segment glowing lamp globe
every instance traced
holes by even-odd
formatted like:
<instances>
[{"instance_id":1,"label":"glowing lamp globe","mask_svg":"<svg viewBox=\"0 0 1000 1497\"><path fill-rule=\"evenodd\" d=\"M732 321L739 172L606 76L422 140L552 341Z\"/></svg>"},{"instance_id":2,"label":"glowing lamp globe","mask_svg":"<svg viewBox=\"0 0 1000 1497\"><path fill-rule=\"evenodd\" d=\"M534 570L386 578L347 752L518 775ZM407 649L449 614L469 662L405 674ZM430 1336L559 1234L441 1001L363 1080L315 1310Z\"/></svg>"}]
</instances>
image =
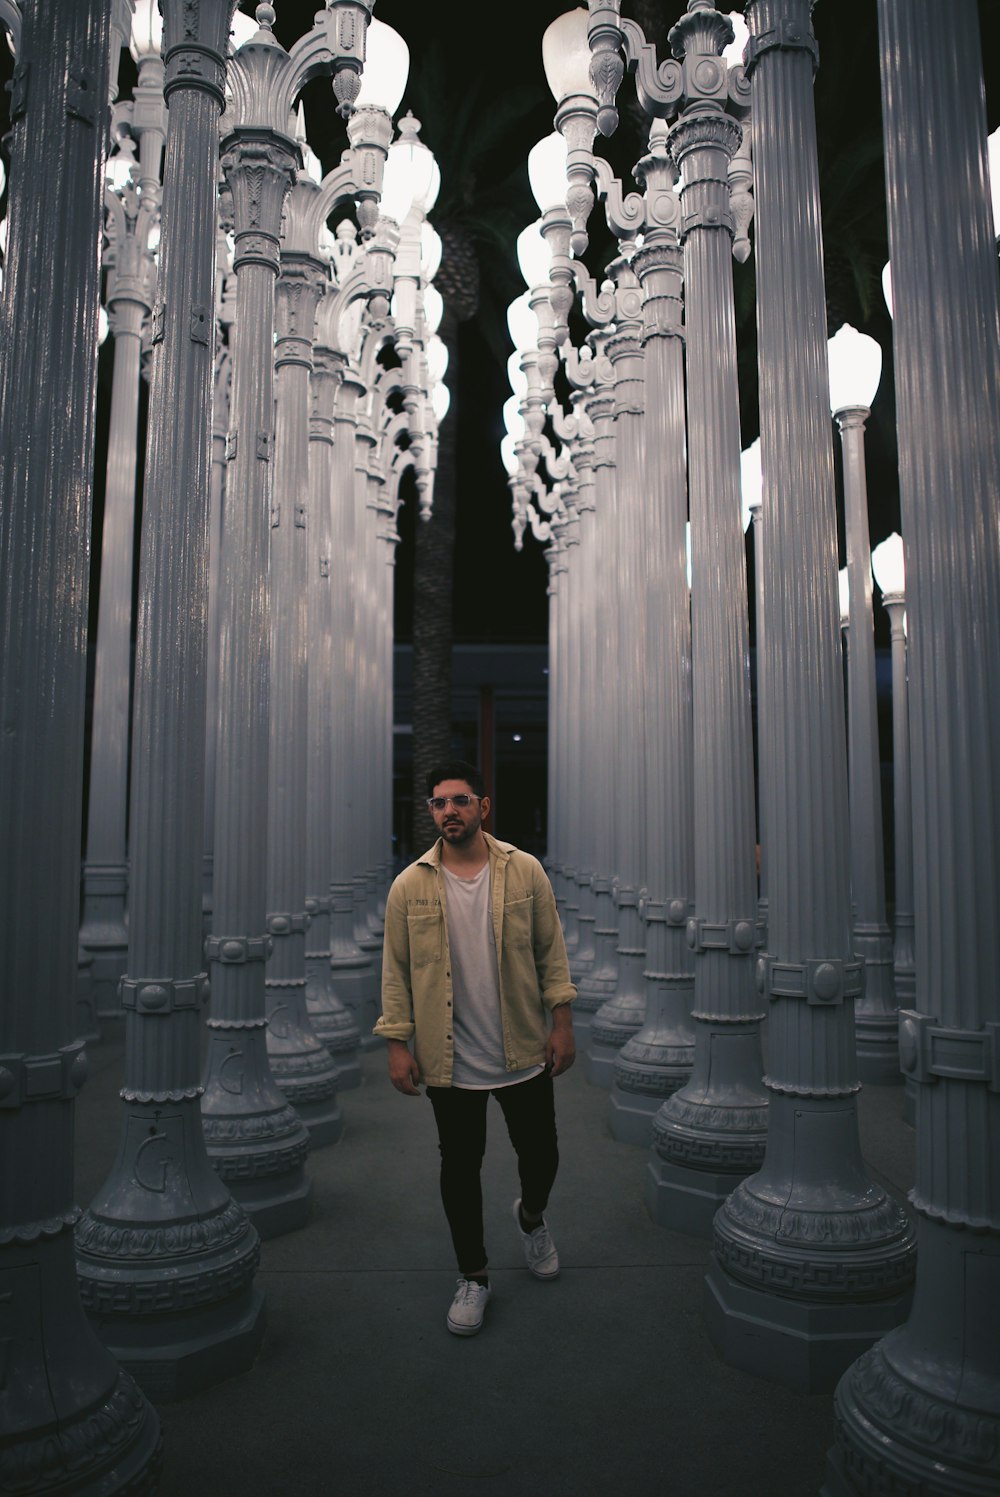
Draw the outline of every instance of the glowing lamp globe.
<instances>
[{"instance_id":1,"label":"glowing lamp globe","mask_svg":"<svg viewBox=\"0 0 1000 1497\"><path fill-rule=\"evenodd\" d=\"M721 55L728 69L742 64L744 50L749 37L749 30L742 14L736 11L728 11L727 17L733 26L734 32L734 40L723 51Z\"/></svg>"},{"instance_id":2,"label":"glowing lamp globe","mask_svg":"<svg viewBox=\"0 0 1000 1497\"><path fill-rule=\"evenodd\" d=\"M163 24L157 0L136 0L130 31L129 50L133 59L137 64L146 59L161 56Z\"/></svg>"},{"instance_id":3,"label":"glowing lamp globe","mask_svg":"<svg viewBox=\"0 0 1000 1497\"><path fill-rule=\"evenodd\" d=\"M828 343L831 412L835 413L849 409L859 408L870 409L879 385L882 367L882 350L876 340L860 333L846 322Z\"/></svg>"},{"instance_id":4,"label":"glowing lamp globe","mask_svg":"<svg viewBox=\"0 0 1000 1497\"><path fill-rule=\"evenodd\" d=\"M521 354L516 349L509 357L507 363L508 380L512 391L521 400L528 394L528 383L527 378L521 366Z\"/></svg>"},{"instance_id":5,"label":"glowing lamp globe","mask_svg":"<svg viewBox=\"0 0 1000 1497\"><path fill-rule=\"evenodd\" d=\"M259 27L255 18L238 9L234 14L229 36L231 49L235 52L258 33Z\"/></svg>"},{"instance_id":6,"label":"glowing lamp globe","mask_svg":"<svg viewBox=\"0 0 1000 1497\"><path fill-rule=\"evenodd\" d=\"M513 477L517 475L520 466L515 449L515 439L508 431L501 440L500 445L501 459L509 476Z\"/></svg>"},{"instance_id":7,"label":"glowing lamp globe","mask_svg":"<svg viewBox=\"0 0 1000 1497\"><path fill-rule=\"evenodd\" d=\"M507 310L507 321L512 342L515 348L522 353L537 352L538 323L537 319L529 304L528 294L524 293L510 304Z\"/></svg>"},{"instance_id":8,"label":"glowing lamp globe","mask_svg":"<svg viewBox=\"0 0 1000 1497\"><path fill-rule=\"evenodd\" d=\"M430 213L436 203L441 183L440 169L433 153L420 139L417 133L421 125L409 110L399 122L399 137L390 149L406 159L412 182L412 192L413 202L425 215Z\"/></svg>"},{"instance_id":9,"label":"glowing lamp globe","mask_svg":"<svg viewBox=\"0 0 1000 1497\"><path fill-rule=\"evenodd\" d=\"M567 192L567 144L560 132L553 132L536 143L527 154L529 183L539 209L542 214L553 208L564 206Z\"/></svg>"},{"instance_id":10,"label":"glowing lamp globe","mask_svg":"<svg viewBox=\"0 0 1000 1497\"><path fill-rule=\"evenodd\" d=\"M379 203L379 215L393 220L398 224L402 224L410 210L413 198L412 181L408 163L404 156L394 155L394 147L390 147L384 169L381 195Z\"/></svg>"},{"instance_id":11,"label":"glowing lamp globe","mask_svg":"<svg viewBox=\"0 0 1000 1497\"><path fill-rule=\"evenodd\" d=\"M366 41L366 55L355 108L380 108L392 116L398 108L405 90L409 68L409 49L403 38L391 27L373 18L368 25Z\"/></svg>"},{"instance_id":12,"label":"glowing lamp globe","mask_svg":"<svg viewBox=\"0 0 1000 1497\"><path fill-rule=\"evenodd\" d=\"M752 518L752 508L760 506L762 499L762 475L760 441L759 437L741 453L741 503L743 528L746 533Z\"/></svg>"},{"instance_id":13,"label":"glowing lamp globe","mask_svg":"<svg viewBox=\"0 0 1000 1497\"><path fill-rule=\"evenodd\" d=\"M903 543L900 535L894 531L884 540L873 548L871 555L872 570L877 584L883 596L901 595L905 594L905 572Z\"/></svg>"},{"instance_id":14,"label":"glowing lamp globe","mask_svg":"<svg viewBox=\"0 0 1000 1497\"><path fill-rule=\"evenodd\" d=\"M517 237L516 250L519 267L523 278L529 289L547 285L549 281L551 262L551 257L549 247L541 233L540 219L524 228Z\"/></svg>"},{"instance_id":15,"label":"glowing lamp globe","mask_svg":"<svg viewBox=\"0 0 1000 1497\"><path fill-rule=\"evenodd\" d=\"M425 220L421 226L420 239L420 272L425 281L433 281L440 267L443 250L441 237L431 223Z\"/></svg>"},{"instance_id":16,"label":"glowing lamp globe","mask_svg":"<svg viewBox=\"0 0 1000 1497\"><path fill-rule=\"evenodd\" d=\"M589 11L583 7L578 7L556 18L547 28L542 37L542 59L547 83L557 104L572 94L593 94L590 76L591 53L588 38Z\"/></svg>"},{"instance_id":17,"label":"glowing lamp globe","mask_svg":"<svg viewBox=\"0 0 1000 1497\"><path fill-rule=\"evenodd\" d=\"M428 342L426 353L428 373L433 384L444 379L449 360L449 353L447 347L441 338L435 335Z\"/></svg>"},{"instance_id":18,"label":"glowing lamp globe","mask_svg":"<svg viewBox=\"0 0 1000 1497\"><path fill-rule=\"evenodd\" d=\"M431 403L438 425L444 420L450 406L450 392L447 386L441 381L434 385L431 395Z\"/></svg>"},{"instance_id":19,"label":"glowing lamp globe","mask_svg":"<svg viewBox=\"0 0 1000 1497\"><path fill-rule=\"evenodd\" d=\"M435 286L431 284L424 289L423 298L425 318L428 330L432 334L436 333L440 326L443 314L443 298Z\"/></svg>"},{"instance_id":20,"label":"glowing lamp globe","mask_svg":"<svg viewBox=\"0 0 1000 1497\"><path fill-rule=\"evenodd\" d=\"M526 429L524 419L520 410L520 402L516 396L512 396L503 404L502 411L505 429L515 443L524 438Z\"/></svg>"}]
</instances>

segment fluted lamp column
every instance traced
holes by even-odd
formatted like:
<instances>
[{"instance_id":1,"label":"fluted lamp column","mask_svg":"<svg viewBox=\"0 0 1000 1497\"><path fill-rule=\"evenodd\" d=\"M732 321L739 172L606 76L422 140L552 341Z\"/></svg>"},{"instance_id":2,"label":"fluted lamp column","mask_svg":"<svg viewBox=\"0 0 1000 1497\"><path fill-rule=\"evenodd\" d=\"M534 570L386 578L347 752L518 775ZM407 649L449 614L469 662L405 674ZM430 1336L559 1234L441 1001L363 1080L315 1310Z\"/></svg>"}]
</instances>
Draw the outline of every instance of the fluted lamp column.
<instances>
[{"instance_id":1,"label":"fluted lamp column","mask_svg":"<svg viewBox=\"0 0 1000 1497\"><path fill-rule=\"evenodd\" d=\"M265 970L270 1065L279 1087L307 1124L313 1148L336 1141L343 1123L336 1097L337 1068L312 1026L306 1002L306 908L307 672L308 529L309 389L316 308L325 288L326 273L318 254L318 234L328 214L352 186L349 168L339 168L333 190L321 188L303 169L287 197L283 217L281 259L275 297L275 421L274 482L270 523L271 641L270 737L268 759L268 929L274 945Z\"/></svg>"},{"instance_id":2,"label":"fluted lamp column","mask_svg":"<svg viewBox=\"0 0 1000 1497\"><path fill-rule=\"evenodd\" d=\"M730 205L729 168L742 142L741 118L747 114L748 87L741 67L728 71L722 50L734 37L728 19L694 3L668 35L681 77L678 117L667 140L681 182L681 238L684 249L688 459L691 521L693 709L694 909L686 930L694 958L695 1055L690 1079L663 1104L654 1123L655 1154L647 1178L647 1204L658 1223L699 1235L710 1235L714 1212L739 1180L762 1162L767 1124L767 1095L761 1083L760 1023L765 1016L755 982L756 873L746 560L741 517L740 421L732 282L734 223Z\"/></svg>"},{"instance_id":3,"label":"fluted lamp column","mask_svg":"<svg viewBox=\"0 0 1000 1497\"><path fill-rule=\"evenodd\" d=\"M872 549L872 569L890 620L893 724L894 910L893 972L896 998L901 1008L913 1007L916 989L913 898L913 843L908 710L905 576L903 541L896 532ZM906 1085L908 1122L914 1121L916 1083L907 1076Z\"/></svg>"},{"instance_id":4,"label":"fluted lamp column","mask_svg":"<svg viewBox=\"0 0 1000 1497\"><path fill-rule=\"evenodd\" d=\"M1000 1078L1000 638L1000 352L996 246L987 185L986 118L977 5L881 0L878 5L888 220L894 284L894 341L901 517L906 556L909 716L911 728L916 962L915 1006L900 1013L900 1063L917 1085L915 1184L909 1198L917 1219L917 1280L910 1317L851 1365L834 1394L837 1434L824 1489L828 1497L894 1490L906 1497L970 1497L1000 1488Z\"/></svg>"},{"instance_id":5,"label":"fluted lamp column","mask_svg":"<svg viewBox=\"0 0 1000 1497\"><path fill-rule=\"evenodd\" d=\"M281 210L299 158L294 141L286 136L289 57L273 38L266 14L259 31L238 50L229 68L233 99L224 125L222 167L232 199L236 301L227 467L218 576L219 660L212 929L205 946L213 969L202 1123L212 1161L267 1236L296 1228L308 1218L312 1186L303 1169L310 1139L304 1125L278 1088L268 1060L264 973L271 942L266 927L267 768L270 643L269 546L273 404L272 395L273 304ZM274 85L285 84L276 104L270 98Z\"/></svg>"},{"instance_id":6,"label":"fluted lamp column","mask_svg":"<svg viewBox=\"0 0 1000 1497\"><path fill-rule=\"evenodd\" d=\"M131 786L129 967L122 986L126 1041L121 1140L114 1168L76 1229L77 1260L83 1300L108 1345L158 1398L176 1398L250 1366L263 1334L263 1295L253 1282L259 1255L259 1235L208 1161L199 1115L200 1011L209 993L203 965L201 901L208 533L216 235L218 119L225 102L225 51L233 6L226 0L191 8L173 0L164 15L165 95L171 118L164 174L160 276L153 325L153 363L143 517Z\"/></svg>"},{"instance_id":7,"label":"fluted lamp column","mask_svg":"<svg viewBox=\"0 0 1000 1497\"><path fill-rule=\"evenodd\" d=\"M94 1L36 0L14 30L17 54L11 98L9 233L5 249L0 378L0 570L5 590L0 620L0 829L0 1323L3 1369L0 1487L10 1492L152 1494L156 1488L160 1423L155 1412L100 1342L80 1310L73 1255L74 1101L87 1075L87 1061L75 1022L89 546L92 512L99 280L97 248L103 201L112 6ZM0 19L0 45L5 45L14 19L8 6ZM39 163L54 164L38 181Z\"/></svg>"},{"instance_id":8,"label":"fluted lamp column","mask_svg":"<svg viewBox=\"0 0 1000 1497\"><path fill-rule=\"evenodd\" d=\"M648 151L635 168L636 179L644 190L644 242L632 260L643 290L643 340L646 376L645 486L648 497L646 624L648 649L659 656L655 642L662 637L666 646L646 689L647 810L651 829L641 913L646 925L646 1010L644 1026L625 1042L616 1060L608 1116L612 1134L622 1140L647 1146L653 1139L654 1120L665 1099L687 1082L694 1059L693 960L685 935L693 898L693 764L690 590L686 573L685 528L688 505L684 395L684 338L681 314L683 267L679 242L680 206L673 188L677 172L666 151L666 123L652 120Z\"/></svg>"},{"instance_id":9,"label":"fluted lamp column","mask_svg":"<svg viewBox=\"0 0 1000 1497\"><path fill-rule=\"evenodd\" d=\"M864 428L881 376L882 354L878 343L845 324L828 344L832 409L842 444L845 524L849 589L848 751L853 950L865 965L864 992L854 1005L860 1080L883 1084L900 1082L891 934L886 919L881 783L877 712L870 548L864 454Z\"/></svg>"},{"instance_id":10,"label":"fluted lamp column","mask_svg":"<svg viewBox=\"0 0 1000 1497\"><path fill-rule=\"evenodd\" d=\"M335 18L321 13L312 29L287 54L272 37L270 7L258 8L259 30L239 49L229 71L233 99L223 125L223 166L233 203L237 304L220 579L219 712L215 809L213 931L206 945L213 968L203 1125L214 1160L269 1235L300 1225L309 1210L309 1184L302 1169L310 1135L278 1084L269 1059L265 965L272 941L267 924L267 864L270 658L271 650L269 563L272 510L274 307L282 207L301 157L290 130L292 104L305 79L317 72L334 72L334 92L346 72L356 85L357 36L347 54L331 44ZM320 1107L329 1111L335 1083L329 1057L313 1036L320 1071Z\"/></svg>"},{"instance_id":11,"label":"fluted lamp column","mask_svg":"<svg viewBox=\"0 0 1000 1497\"><path fill-rule=\"evenodd\" d=\"M597 128L597 104L590 78L590 54L586 31L586 12L580 6L553 21L543 36L542 51L546 79L556 104L555 127L561 146L548 139L545 176L556 167L564 177L558 192L549 189L544 195L543 221L552 252L550 297L559 338L565 342L567 317L573 301L576 268L571 257L587 248L586 219L593 206L595 169L592 147ZM594 716L582 724L590 745L581 770L583 797L592 809L588 831L592 845L591 897L580 904L593 914L594 956L575 973L579 979L574 1013L576 1032L588 1044L594 1014L615 994L619 976L619 920L613 897L615 808L609 786L608 766L614 759L615 731L607 700L587 699ZM598 570L607 567L617 545L615 503L617 474L615 466L613 374L604 353L607 337L602 331L593 341L600 354L594 396L587 405L594 430L594 536ZM618 613L614 589L602 585L593 595L594 681L613 680L617 670ZM550 211L569 218L569 231L551 220ZM575 360L567 357L565 367L572 383ZM605 1078L610 1085L612 1070L605 1065Z\"/></svg>"},{"instance_id":12,"label":"fluted lamp column","mask_svg":"<svg viewBox=\"0 0 1000 1497\"><path fill-rule=\"evenodd\" d=\"M751 0L747 59L754 127L761 444L764 477L767 706L774 720L764 735L769 867L768 948L758 965L759 989L769 1009L767 1149L761 1170L738 1185L717 1212L704 1309L708 1332L724 1360L763 1376L813 1389L830 1387L849 1358L904 1315L913 1271L913 1233L901 1208L866 1172L858 1138L854 1006L862 981L851 943L844 694L836 599L836 529L813 88L817 60L808 0Z\"/></svg>"},{"instance_id":13,"label":"fluted lamp column","mask_svg":"<svg viewBox=\"0 0 1000 1497\"><path fill-rule=\"evenodd\" d=\"M104 505L101 572L95 664L86 849L83 870L83 915L79 942L94 958L92 981L97 1012L105 1018L121 1018L119 980L125 971L128 941L126 924L128 736L131 675L131 612L142 331L152 309L156 275L151 241L159 219L161 156L166 133L159 27L153 27L150 0L141 0L132 23L130 49L140 71L133 102L116 106L118 128L139 143L139 161L118 191L107 190L105 199L110 236L106 298L115 352Z\"/></svg>"},{"instance_id":14,"label":"fluted lamp column","mask_svg":"<svg viewBox=\"0 0 1000 1497\"><path fill-rule=\"evenodd\" d=\"M618 917L617 980L615 991L596 1011L589 1027L588 1078L596 1084L611 1088L618 1051L644 1025L646 1014L646 928L639 908L645 886L647 843L652 831L646 816L646 717L643 674L647 657L646 612L647 569L644 450L645 405L642 306L642 291L630 261L635 244L626 238L607 270L614 283L614 324L604 347L614 369L614 426L616 477L616 535L615 596L619 621L618 654L614 669L614 718L621 726L616 748L605 764L613 801L614 899Z\"/></svg>"},{"instance_id":15,"label":"fluted lamp column","mask_svg":"<svg viewBox=\"0 0 1000 1497\"><path fill-rule=\"evenodd\" d=\"M309 463L310 512L313 517L310 536L308 597L309 663L306 858L306 908L309 918L306 945L306 1001L312 1027L337 1064L339 1090L357 1087L361 1079L358 1051L360 1032L351 1011L336 993L330 968L331 772L332 732L331 705L331 678L336 662L332 631L333 587L330 504L333 469L334 403L342 369L342 357L334 349L329 328L335 298L329 294L319 305L312 367Z\"/></svg>"}]
</instances>

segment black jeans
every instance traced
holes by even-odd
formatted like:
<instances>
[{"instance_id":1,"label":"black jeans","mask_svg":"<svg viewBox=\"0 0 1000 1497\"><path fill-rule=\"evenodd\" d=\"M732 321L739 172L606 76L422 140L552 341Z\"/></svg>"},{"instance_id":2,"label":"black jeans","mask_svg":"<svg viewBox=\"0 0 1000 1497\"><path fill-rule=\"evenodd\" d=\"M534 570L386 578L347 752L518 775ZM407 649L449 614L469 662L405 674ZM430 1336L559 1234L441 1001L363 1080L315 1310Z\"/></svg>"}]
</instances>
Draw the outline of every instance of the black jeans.
<instances>
[{"instance_id":1,"label":"black jeans","mask_svg":"<svg viewBox=\"0 0 1000 1497\"><path fill-rule=\"evenodd\" d=\"M441 1158L440 1189L460 1271L464 1275L481 1271L487 1263L484 1241L481 1170L486 1141L487 1104L491 1094L498 1100L517 1156L523 1209L531 1217L544 1212L558 1167L558 1155L552 1078L547 1070L528 1080L489 1091L427 1086L438 1129Z\"/></svg>"}]
</instances>

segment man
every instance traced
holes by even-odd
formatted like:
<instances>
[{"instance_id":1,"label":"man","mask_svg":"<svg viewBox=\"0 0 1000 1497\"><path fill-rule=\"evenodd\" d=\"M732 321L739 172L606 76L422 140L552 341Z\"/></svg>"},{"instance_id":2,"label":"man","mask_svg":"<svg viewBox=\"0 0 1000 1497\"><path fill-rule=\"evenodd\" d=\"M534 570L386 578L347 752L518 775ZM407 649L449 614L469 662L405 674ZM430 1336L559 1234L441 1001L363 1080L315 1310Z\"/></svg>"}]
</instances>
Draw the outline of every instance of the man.
<instances>
[{"instance_id":1,"label":"man","mask_svg":"<svg viewBox=\"0 0 1000 1497\"><path fill-rule=\"evenodd\" d=\"M440 836L432 848L394 880L386 905L381 1016L374 1030L388 1041L388 1069L393 1086L404 1095L417 1096L423 1081L435 1113L441 1157L440 1189L461 1276L446 1322L450 1332L471 1336L481 1328L490 1290L484 1241L481 1181L489 1095L499 1102L518 1161L521 1195L512 1210L529 1271L542 1280L557 1276L560 1262L543 1216L558 1165L552 1079L573 1065L575 1050L570 1004L575 995L552 889L538 860L482 831L491 806L480 771L462 760L436 766L427 778L428 806Z\"/></svg>"}]
</instances>

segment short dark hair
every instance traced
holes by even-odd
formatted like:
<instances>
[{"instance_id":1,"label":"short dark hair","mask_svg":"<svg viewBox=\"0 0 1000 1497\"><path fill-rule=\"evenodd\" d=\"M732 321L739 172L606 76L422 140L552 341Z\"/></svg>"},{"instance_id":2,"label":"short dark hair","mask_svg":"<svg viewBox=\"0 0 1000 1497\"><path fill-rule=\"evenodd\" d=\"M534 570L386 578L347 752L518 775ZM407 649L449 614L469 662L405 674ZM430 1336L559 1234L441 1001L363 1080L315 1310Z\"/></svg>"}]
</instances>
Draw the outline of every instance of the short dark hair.
<instances>
[{"instance_id":1,"label":"short dark hair","mask_svg":"<svg viewBox=\"0 0 1000 1497\"><path fill-rule=\"evenodd\" d=\"M437 785L448 780L461 780L466 782L477 797L482 798L486 793L485 781L481 771L474 764L458 759L443 761L428 770L426 780L426 792L428 797L432 796Z\"/></svg>"}]
</instances>

